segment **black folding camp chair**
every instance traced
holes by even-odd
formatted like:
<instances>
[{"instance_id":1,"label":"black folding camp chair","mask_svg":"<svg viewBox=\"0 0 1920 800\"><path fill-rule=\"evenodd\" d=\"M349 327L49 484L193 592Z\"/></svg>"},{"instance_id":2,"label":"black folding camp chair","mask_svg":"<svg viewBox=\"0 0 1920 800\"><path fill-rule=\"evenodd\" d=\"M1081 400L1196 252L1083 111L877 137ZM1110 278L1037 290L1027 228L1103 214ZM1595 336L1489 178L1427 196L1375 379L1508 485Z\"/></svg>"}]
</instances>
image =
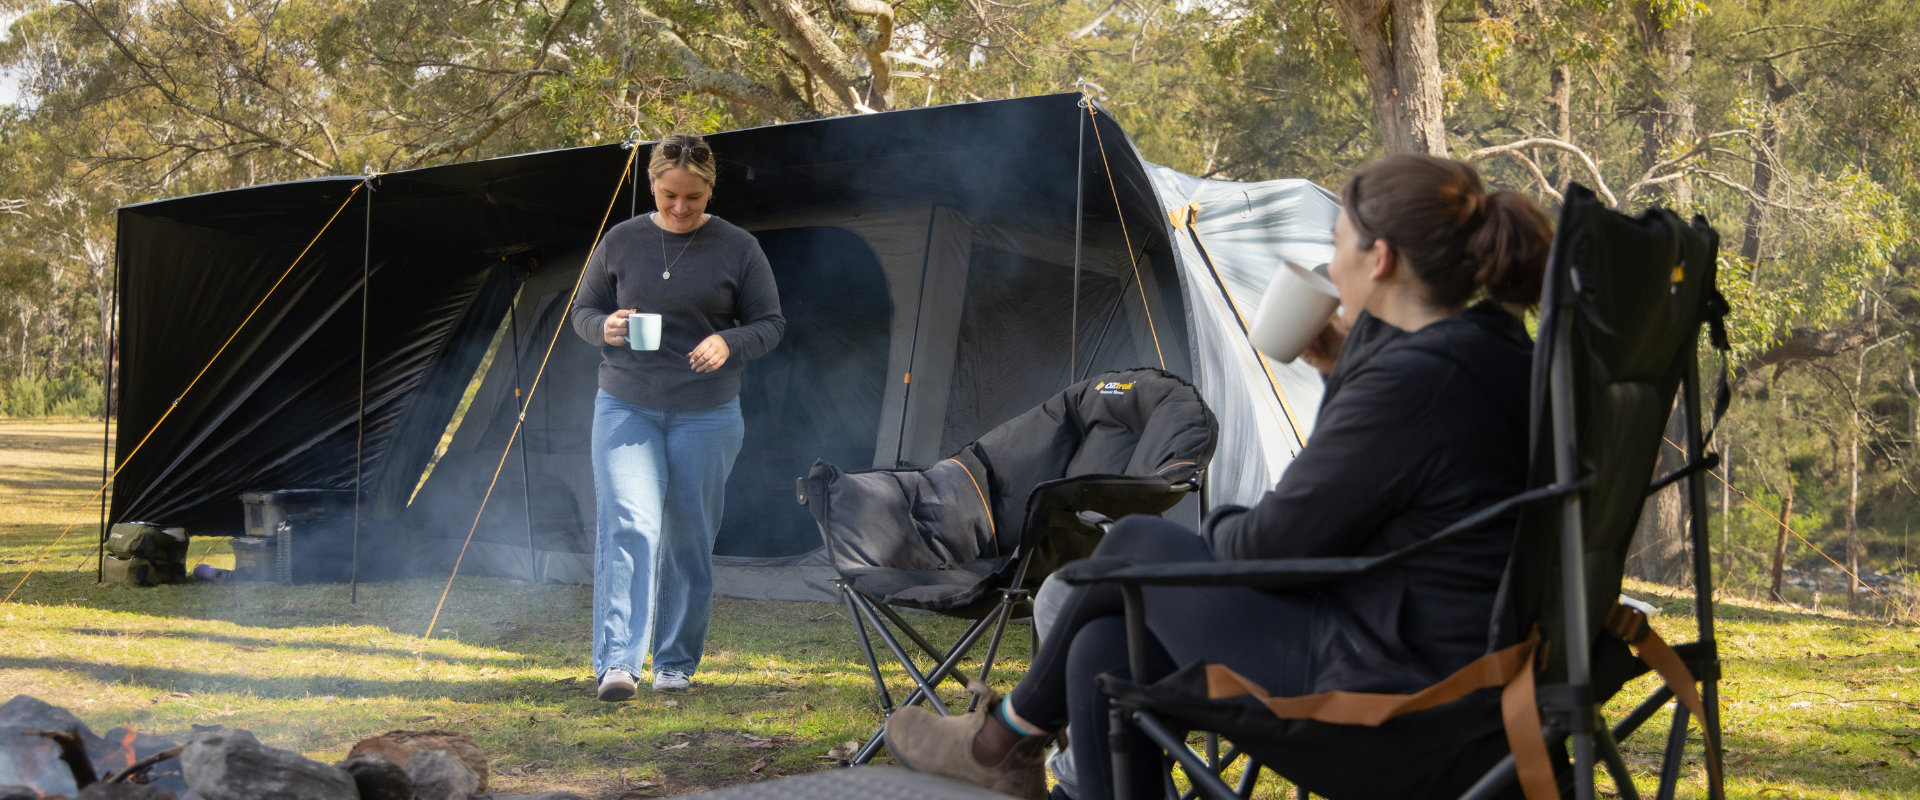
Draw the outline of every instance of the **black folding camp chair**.
<instances>
[{"instance_id":1,"label":"black folding camp chair","mask_svg":"<svg viewBox=\"0 0 1920 800\"><path fill-rule=\"evenodd\" d=\"M867 632L869 624L915 684L901 706L925 702L944 716L950 712L934 690L944 679L967 684L956 668L990 628L992 634L978 678L989 676L1007 625L1017 609L1031 610L1031 592L1061 565L1090 555L1103 533L1076 516L1085 510L1107 515L1160 514L1200 487L1217 438L1218 424L1193 386L1168 372L1146 368L1104 374L1076 384L926 469L846 472L820 460L799 483L799 501L808 506L820 528L885 714L896 709ZM902 618L895 606L973 620L956 643L940 649ZM888 624L935 664L923 672ZM876 733L851 760L866 764L884 740Z\"/></svg>"},{"instance_id":2,"label":"black folding camp chair","mask_svg":"<svg viewBox=\"0 0 1920 800\"><path fill-rule=\"evenodd\" d=\"M1714 287L1718 234L1698 216L1690 226L1663 209L1630 218L1610 211L1582 186L1570 186L1549 263L1533 367L1532 474L1528 491L1472 515L1417 544L1377 557L1138 565L1100 558L1067 566L1061 576L1071 583L1113 582L1123 587L1134 674L1145 675L1143 585L1230 585L1299 592L1396 565L1520 506L1520 523L1491 624L1488 655L1417 695L1316 695L1310 698L1271 700L1221 666L1195 663L1146 687L1103 674L1099 685L1113 700L1114 776L1125 798L1146 797L1172 787L1170 764L1179 762L1197 791L1218 800L1248 795L1262 766L1289 778L1304 796L1369 797L1594 797L1596 755L1624 799L1640 797L1617 746L1677 695L1657 797L1671 799L1685 758L1689 716L1702 718L1709 796L1723 797L1706 491L1698 480L1688 481L1698 641L1669 648L1647 625L1642 612L1619 602L1625 559L1646 496L1719 463L1705 448L1696 339L1703 321L1723 351L1725 302ZM1162 786L1126 786L1126 737L1144 734L1169 756ZM1631 678L1657 670L1666 684L1609 728L1597 710ZM1684 468L1650 481L1677 389L1686 423ZM1224 783L1225 768L1244 755L1249 761L1236 788ZM1186 745L1182 731L1208 731L1205 756ZM1727 398L1723 381L1712 414L1716 422ZM1234 745L1221 755L1217 735Z\"/></svg>"}]
</instances>

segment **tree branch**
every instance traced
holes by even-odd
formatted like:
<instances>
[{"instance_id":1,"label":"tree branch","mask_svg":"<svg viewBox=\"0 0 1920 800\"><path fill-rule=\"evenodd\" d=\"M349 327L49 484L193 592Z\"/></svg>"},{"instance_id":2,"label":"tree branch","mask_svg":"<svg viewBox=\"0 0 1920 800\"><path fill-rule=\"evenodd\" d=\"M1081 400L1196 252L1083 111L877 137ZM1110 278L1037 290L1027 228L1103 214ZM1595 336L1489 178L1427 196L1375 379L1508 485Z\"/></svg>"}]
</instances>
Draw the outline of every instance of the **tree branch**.
<instances>
[{"instance_id":1,"label":"tree branch","mask_svg":"<svg viewBox=\"0 0 1920 800\"><path fill-rule=\"evenodd\" d=\"M865 104L877 111L890 110L893 98L891 84L892 70L886 54L892 43L895 21L893 7L883 0L836 0L838 6L848 17L855 29L856 39L860 44L869 66L872 81ZM870 28L859 21L861 17L873 18L875 24Z\"/></svg>"},{"instance_id":2,"label":"tree branch","mask_svg":"<svg viewBox=\"0 0 1920 800\"><path fill-rule=\"evenodd\" d=\"M852 110L860 101L853 88L859 79L846 56L819 27L797 0L751 0L752 5L773 31L784 40L795 53L821 81L825 82L847 109Z\"/></svg>"},{"instance_id":3,"label":"tree branch","mask_svg":"<svg viewBox=\"0 0 1920 800\"><path fill-rule=\"evenodd\" d=\"M1866 318L1828 329L1805 327L1792 329L1787 337L1770 348L1740 364L1734 369L1733 380L1735 386L1745 390L1749 381L1766 368L1785 366L1791 362L1824 359L1860 348L1880 335L1886 322L1880 319Z\"/></svg>"},{"instance_id":4,"label":"tree branch","mask_svg":"<svg viewBox=\"0 0 1920 800\"><path fill-rule=\"evenodd\" d=\"M1574 144L1550 137L1535 137L1509 143L1482 148L1469 153L1463 158L1471 164L1494 157L1505 156L1525 150L1540 147L1559 150L1573 155L1596 184L1594 188L1606 201L1610 207L1619 207L1619 202L1608 187L1596 163L1586 151Z\"/></svg>"},{"instance_id":5,"label":"tree branch","mask_svg":"<svg viewBox=\"0 0 1920 800\"><path fill-rule=\"evenodd\" d=\"M541 102L542 96L536 91L497 110L464 135L426 147L403 164L402 169L414 168L433 158L450 154L457 155L480 144L501 128Z\"/></svg>"},{"instance_id":6,"label":"tree branch","mask_svg":"<svg viewBox=\"0 0 1920 800\"><path fill-rule=\"evenodd\" d=\"M1093 19L1083 26L1069 33L1068 39L1072 40L1082 38L1090 34L1120 7L1124 0L1113 0L1106 9L1101 12Z\"/></svg>"},{"instance_id":7,"label":"tree branch","mask_svg":"<svg viewBox=\"0 0 1920 800\"><path fill-rule=\"evenodd\" d=\"M785 120L802 120L821 119L824 115L813 106L797 96L787 96L776 89L754 81L736 73L719 71L708 67L698 54L675 32L668 21L637 5L632 5L627 8L637 16L642 25L652 29L654 46L678 63L686 74L685 88L690 92L704 93L763 109Z\"/></svg>"},{"instance_id":8,"label":"tree branch","mask_svg":"<svg viewBox=\"0 0 1920 800\"><path fill-rule=\"evenodd\" d=\"M326 171L333 171L334 167L293 143L267 133L230 117L201 108L181 96L162 82L153 74L151 65L141 59L121 37L101 20L83 0L67 0L68 4L78 9L113 46L141 75L148 86L159 92L175 107L206 120L229 126L265 141L272 142L274 146Z\"/></svg>"}]
</instances>

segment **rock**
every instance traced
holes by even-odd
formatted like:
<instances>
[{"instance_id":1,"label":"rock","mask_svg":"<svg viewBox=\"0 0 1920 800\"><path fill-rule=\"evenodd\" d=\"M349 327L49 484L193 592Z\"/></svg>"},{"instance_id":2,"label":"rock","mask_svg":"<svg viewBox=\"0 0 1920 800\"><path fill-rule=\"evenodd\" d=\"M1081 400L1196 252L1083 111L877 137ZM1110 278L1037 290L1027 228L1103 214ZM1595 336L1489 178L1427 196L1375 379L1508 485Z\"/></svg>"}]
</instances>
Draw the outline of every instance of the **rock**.
<instances>
[{"instance_id":1,"label":"rock","mask_svg":"<svg viewBox=\"0 0 1920 800\"><path fill-rule=\"evenodd\" d=\"M18 726L41 730L65 730L77 727L80 736L90 753L104 744L80 719L67 710L24 694L17 695L4 704L0 704L0 726Z\"/></svg>"},{"instance_id":2,"label":"rock","mask_svg":"<svg viewBox=\"0 0 1920 800\"><path fill-rule=\"evenodd\" d=\"M34 792L36 798L40 794L72 796L78 792L78 784L71 768L62 758L62 747L52 739L37 735L43 729L38 725L0 724L0 785L21 785Z\"/></svg>"},{"instance_id":3,"label":"rock","mask_svg":"<svg viewBox=\"0 0 1920 800\"><path fill-rule=\"evenodd\" d=\"M414 785L406 770L378 753L365 753L342 761L337 764L351 775L358 789L361 800L414 800L416 795Z\"/></svg>"},{"instance_id":4,"label":"rock","mask_svg":"<svg viewBox=\"0 0 1920 800\"><path fill-rule=\"evenodd\" d=\"M415 754L424 750L438 750L455 756L478 776L477 792L484 792L489 783L489 769L485 754L474 742L471 735L442 730L414 731L396 730L360 741L349 751L349 757L370 753L379 753L395 764L406 765Z\"/></svg>"},{"instance_id":5,"label":"rock","mask_svg":"<svg viewBox=\"0 0 1920 800\"><path fill-rule=\"evenodd\" d=\"M587 798L574 793L563 791L551 791L532 795L505 797L501 797L490 795L476 795L472 800L587 800Z\"/></svg>"},{"instance_id":6,"label":"rock","mask_svg":"<svg viewBox=\"0 0 1920 800\"><path fill-rule=\"evenodd\" d=\"M412 781L414 796L418 800L469 800L478 789L480 777L457 756L442 750L424 750L415 754L406 764L405 773Z\"/></svg>"},{"instance_id":7,"label":"rock","mask_svg":"<svg viewBox=\"0 0 1920 800\"><path fill-rule=\"evenodd\" d=\"M118 783L96 782L80 792L76 800L179 800L173 791L157 786L138 784L128 782Z\"/></svg>"},{"instance_id":8,"label":"rock","mask_svg":"<svg viewBox=\"0 0 1920 800\"><path fill-rule=\"evenodd\" d=\"M271 797L277 800L334 800L358 798L358 792L352 777L341 768L308 760L298 754L261 745L247 730L231 730L203 736L192 743L180 757L187 784L205 800L252 800Z\"/></svg>"},{"instance_id":9,"label":"rock","mask_svg":"<svg viewBox=\"0 0 1920 800\"><path fill-rule=\"evenodd\" d=\"M109 731L102 737L99 749L89 748L88 752L94 763L96 774L103 780L125 768L131 763L177 746L175 742L130 728L120 727ZM168 790L177 795L184 794L189 789L181 774L181 765L177 758L157 763L146 771L151 786Z\"/></svg>"}]
</instances>

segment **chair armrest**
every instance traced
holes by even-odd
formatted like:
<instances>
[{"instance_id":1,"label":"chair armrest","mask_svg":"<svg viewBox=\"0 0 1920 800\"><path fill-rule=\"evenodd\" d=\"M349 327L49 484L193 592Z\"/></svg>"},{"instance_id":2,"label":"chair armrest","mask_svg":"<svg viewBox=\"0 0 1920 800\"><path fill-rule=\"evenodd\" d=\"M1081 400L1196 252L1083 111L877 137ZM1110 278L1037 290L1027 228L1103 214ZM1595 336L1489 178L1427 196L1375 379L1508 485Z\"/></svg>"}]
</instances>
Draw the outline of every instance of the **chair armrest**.
<instances>
[{"instance_id":1,"label":"chair armrest","mask_svg":"<svg viewBox=\"0 0 1920 800\"><path fill-rule=\"evenodd\" d=\"M1366 572L1376 566L1381 557L1340 557L1336 558L1314 558L1136 564L1120 559L1096 558L1070 563L1059 572L1063 581L1075 585L1106 583L1139 586L1233 586L1273 590L1312 586Z\"/></svg>"},{"instance_id":2,"label":"chair armrest","mask_svg":"<svg viewBox=\"0 0 1920 800\"><path fill-rule=\"evenodd\" d=\"M1093 558L1069 564L1060 571L1061 578L1071 584L1110 583L1133 585L1237 586L1266 589L1298 588L1328 582L1403 561L1444 544L1461 533L1473 529L1520 505L1576 492L1592 482L1590 477L1571 482L1546 486L1518 494L1477 511L1425 539L1392 552L1378 556L1190 562L1136 565L1121 559ZM1089 512L1082 512L1081 521L1104 528L1110 523Z\"/></svg>"}]
</instances>

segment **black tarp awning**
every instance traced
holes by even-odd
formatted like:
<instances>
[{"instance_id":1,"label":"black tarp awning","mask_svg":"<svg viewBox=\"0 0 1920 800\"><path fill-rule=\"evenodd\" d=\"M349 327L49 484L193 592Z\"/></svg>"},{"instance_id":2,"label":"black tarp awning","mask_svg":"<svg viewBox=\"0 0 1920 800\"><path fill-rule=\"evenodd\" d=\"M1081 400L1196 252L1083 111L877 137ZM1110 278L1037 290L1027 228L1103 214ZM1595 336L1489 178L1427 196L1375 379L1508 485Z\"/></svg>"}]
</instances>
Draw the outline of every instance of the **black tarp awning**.
<instances>
[{"instance_id":1,"label":"black tarp awning","mask_svg":"<svg viewBox=\"0 0 1920 800\"><path fill-rule=\"evenodd\" d=\"M610 225L649 203L618 181L631 151L617 144L528 154L364 178L326 178L233 190L124 207L118 212L121 315L118 452L132 459L115 479L112 518L164 521L208 534L239 529L239 493L258 489L353 487L359 405L363 253L371 273L366 324L364 500L374 518L395 518L406 508L463 392L533 266L562 254L577 262L611 208ZM1087 167L1088 244L1106 246L1108 263L1126 263L1103 165L1110 163L1137 257L1150 259L1165 226L1143 168L1117 123L1097 114L1107 153L1103 160L1089 129L1084 156L1077 156L1078 95L1058 95L839 118L709 135L722 162L711 212L757 232L821 225L819 208L855 218L921 208L916 223L933 247L932 208L984 230L1050 230L1056 265L1073 227L1076 165ZM937 419L919 449L930 451L959 429L998 424L992 372L971 361L952 368L958 389L984 398L944 426ZM1186 362L1184 327L1170 260L1147 278L1171 305L1160 325L1178 372ZM1083 315L1105 314L1115 342L1132 343L1125 319L1112 323L1117 278L1089 278ZM978 273L956 285L974 287L1032 256L970 249ZM1045 397L1070 381L1064 363L1031 380L1000 379L1021 396ZM1023 327L984 323L968 310L962 348L1021 334ZM837 235L795 233L784 246L804 253ZM1061 304L1023 297L1022 314L1058 315ZM529 382L545 345L522 351ZM894 322L907 318L897 292L890 297ZM1049 341L1039 352L1063 358L1067 348ZM993 235L1036 242L1044 236L1017 232ZM1025 327L1062 334L1042 319Z\"/></svg>"}]
</instances>

